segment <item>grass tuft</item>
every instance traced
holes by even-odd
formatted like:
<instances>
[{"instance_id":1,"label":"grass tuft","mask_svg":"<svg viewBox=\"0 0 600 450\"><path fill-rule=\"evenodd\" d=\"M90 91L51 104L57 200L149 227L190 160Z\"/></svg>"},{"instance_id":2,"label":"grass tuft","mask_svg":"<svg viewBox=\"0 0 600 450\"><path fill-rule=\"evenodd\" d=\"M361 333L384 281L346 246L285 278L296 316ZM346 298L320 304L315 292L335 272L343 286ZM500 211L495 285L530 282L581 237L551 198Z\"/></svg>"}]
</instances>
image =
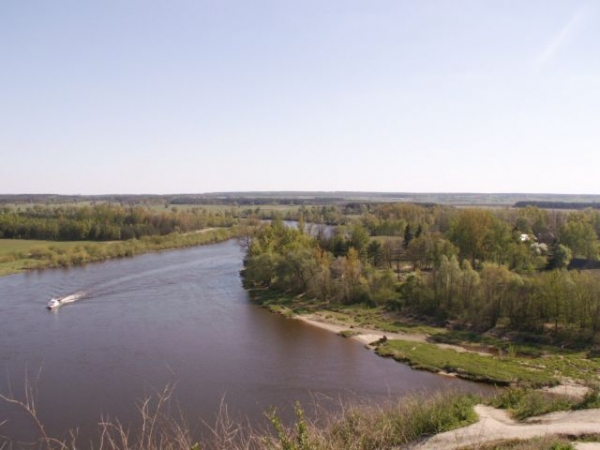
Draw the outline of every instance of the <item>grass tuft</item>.
<instances>
[{"instance_id":1,"label":"grass tuft","mask_svg":"<svg viewBox=\"0 0 600 450\"><path fill-rule=\"evenodd\" d=\"M348 338L350 338L356 336L360 334L358 331L350 329L346 330L343 330L338 333L341 337Z\"/></svg>"}]
</instances>

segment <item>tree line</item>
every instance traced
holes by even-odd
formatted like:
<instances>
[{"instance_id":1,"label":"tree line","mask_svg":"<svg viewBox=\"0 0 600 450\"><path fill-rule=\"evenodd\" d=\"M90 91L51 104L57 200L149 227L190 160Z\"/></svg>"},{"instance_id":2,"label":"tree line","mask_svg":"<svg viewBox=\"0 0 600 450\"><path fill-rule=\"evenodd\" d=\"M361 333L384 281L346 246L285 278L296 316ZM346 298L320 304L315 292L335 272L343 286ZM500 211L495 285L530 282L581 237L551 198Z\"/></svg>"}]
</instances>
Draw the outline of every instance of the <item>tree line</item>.
<instances>
[{"instance_id":1,"label":"tree line","mask_svg":"<svg viewBox=\"0 0 600 450\"><path fill-rule=\"evenodd\" d=\"M514 206L517 208L532 206L541 208L552 209L560 209L579 210L588 209L586 208L600 209L600 203L596 201L597 202L577 202L555 201L517 201Z\"/></svg>"},{"instance_id":2,"label":"tree line","mask_svg":"<svg viewBox=\"0 0 600 450\"><path fill-rule=\"evenodd\" d=\"M0 207L0 238L76 241L84 240L103 241L138 239L147 236L165 235L176 232L183 233L199 230L209 227L222 227L231 226L238 222L234 213L225 209L221 211L212 211L199 208L179 209L175 207L168 209L160 209L141 206L123 206L116 204L103 203L89 206L43 206L37 205L25 208Z\"/></svg>"}]
</instances>

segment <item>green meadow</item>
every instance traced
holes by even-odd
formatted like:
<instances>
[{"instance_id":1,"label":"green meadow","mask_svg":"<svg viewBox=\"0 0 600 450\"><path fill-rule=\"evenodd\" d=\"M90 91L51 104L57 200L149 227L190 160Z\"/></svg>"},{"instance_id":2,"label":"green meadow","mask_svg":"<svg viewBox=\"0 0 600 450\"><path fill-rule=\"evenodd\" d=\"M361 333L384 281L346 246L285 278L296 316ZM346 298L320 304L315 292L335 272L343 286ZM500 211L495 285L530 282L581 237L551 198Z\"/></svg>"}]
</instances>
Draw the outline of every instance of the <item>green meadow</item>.
<instances>
[{"instance_id":1,"label":"green meadow","mask_svg":"<svg viewBox=\"0 0 600 450\"><path fill-rule=\"evenodd\" d=\"M93 242L89 241L52 241L8 239L0 239L0 276L26 271L55 267L67 267L115 258L129 257L144 253L202 245L220 242L236 237L239 230L235 227L210 229L202 232L186 233L173 233L163 236L151 236L123 241Z\"/></svg>"},{"instance_id":2,"label":"green meadow","mask_svg":"<svg viewBox=\"0 0 600 450\"><path fill-rule=\"evenodd\" d=\"M90 241L65 242L57 241L35 240L10 239L0 239L0 276L6 275L23 271L29 269L41 267L39 256L40 252L47 251L52 251L58 253L70 253L75 249L82 246L89 245L101 246L102 245L111 245L108 243L94 243Z\"/></svg>"}]
</instances>

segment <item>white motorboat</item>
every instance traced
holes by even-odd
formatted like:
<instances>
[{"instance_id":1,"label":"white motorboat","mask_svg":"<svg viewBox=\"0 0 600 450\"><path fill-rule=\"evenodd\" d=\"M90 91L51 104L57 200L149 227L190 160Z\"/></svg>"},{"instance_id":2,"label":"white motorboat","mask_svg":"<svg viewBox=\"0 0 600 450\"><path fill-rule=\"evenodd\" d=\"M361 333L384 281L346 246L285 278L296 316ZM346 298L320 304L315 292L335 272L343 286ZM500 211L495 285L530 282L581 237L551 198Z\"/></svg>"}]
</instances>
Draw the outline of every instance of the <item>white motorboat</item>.
<instances>
[{"instance_id":1,"label":"white motorboat","mask_svg":"<svg viewBox=\"0 0 600 450\"><path fill-rule=\"evenodd\" d=\"M58 308L61 304L61 302L56 298L51 298L47 304L47 308L50 310L52 310Z\"/></svg>"}]
</instances>

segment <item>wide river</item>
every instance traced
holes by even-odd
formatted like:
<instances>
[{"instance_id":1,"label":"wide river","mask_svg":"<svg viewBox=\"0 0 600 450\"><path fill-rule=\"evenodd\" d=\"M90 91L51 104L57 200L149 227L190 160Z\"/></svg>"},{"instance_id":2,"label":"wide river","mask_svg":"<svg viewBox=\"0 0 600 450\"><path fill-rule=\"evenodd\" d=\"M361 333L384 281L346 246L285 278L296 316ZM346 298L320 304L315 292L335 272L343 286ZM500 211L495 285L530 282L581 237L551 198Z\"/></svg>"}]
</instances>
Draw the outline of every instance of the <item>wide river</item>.
<instances>
[{"instance_id":1,"label":"wide river","mask_svg":"<svg viewBox=\"0 0 600 450\"><path fill-rule=\"evenodd\" d=\"M67 430L77 428L84 439L93 436L101 417L118 417L123 423L136 423L138 401L170 384L176 384L171 406L180 409L189 421L202 420L210 422L222 399L235 416L259 422L270 405L289 412L291 403L299 399L309 409L315 400L333 404L342 399L359 398L378 401L414 393L444 390L479 391L484 387L472 383L413 370L406 366L377 356L360 344L295 320L285 319L250 303L239 276L242 265L242 251L234 240L219 244L147 255L72 268L14 275L0 278L0 394L22 398L26 378L36 391L36 404L40 418L51 435L64 436ZM0 400L0 435L19 441L31 440L37 436L33 422L19 409ZM45 308L48 298L70 296L78 299L52 312Z\"/></svg>"}]
</instances>

